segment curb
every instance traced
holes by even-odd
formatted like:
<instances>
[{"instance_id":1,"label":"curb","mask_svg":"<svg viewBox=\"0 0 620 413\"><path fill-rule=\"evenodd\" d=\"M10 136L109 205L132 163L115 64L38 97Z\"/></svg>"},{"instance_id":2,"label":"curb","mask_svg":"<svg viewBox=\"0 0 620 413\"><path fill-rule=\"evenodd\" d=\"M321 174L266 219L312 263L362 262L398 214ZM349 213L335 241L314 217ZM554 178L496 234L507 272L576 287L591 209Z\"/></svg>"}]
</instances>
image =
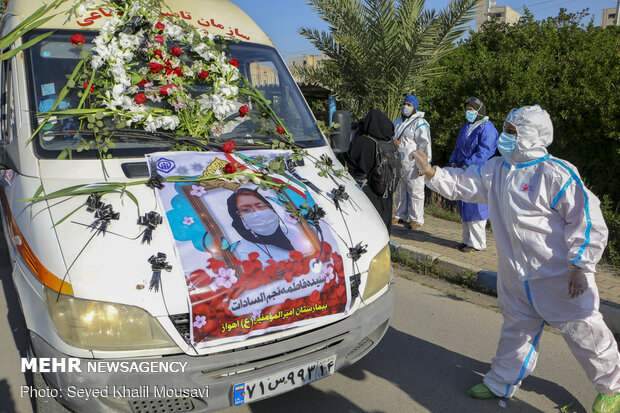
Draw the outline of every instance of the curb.
<instances>
[{"instance_id":1,"label":"curb","mask_svg":"<svg viewBox=\"0 0 620 413\"><path fill-rule=\"evenodd\" d=\"M431 261L438 268L439 272L454 273L459 277L472 272L476 274L475 285L483 291L486 289L497 293L497 273L493 271L485 270L479 267L465 263L457 261L449 257L447 257L412 246L407 246L395 241L390 241L390 248L393 255L395 252L404 253L415 259L422 261ZM614 303L601 300L600 306L599 310L603 316L605 322L615 336L620 337L620 307Z\"/></svg>"}]
</instances>

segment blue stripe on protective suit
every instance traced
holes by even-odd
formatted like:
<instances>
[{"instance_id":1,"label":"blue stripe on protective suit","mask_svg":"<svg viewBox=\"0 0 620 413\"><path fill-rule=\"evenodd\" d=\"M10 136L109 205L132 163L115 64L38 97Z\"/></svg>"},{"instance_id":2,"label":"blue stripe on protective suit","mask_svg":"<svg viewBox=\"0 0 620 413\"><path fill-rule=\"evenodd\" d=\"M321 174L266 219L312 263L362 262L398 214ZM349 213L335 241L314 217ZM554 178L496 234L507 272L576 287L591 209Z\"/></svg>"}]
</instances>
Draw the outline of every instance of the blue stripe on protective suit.
<instances>
[{"instance_id":1,"label":"blue stripe on protective suit","mask_svg":"<svg viewBox=\"0 0 620 413\"><path fill-rule=\"evenodd\" d=\"M563 196L567 189L573 181L572 177L567 180L567 181L560 191L553 200L550 206L553 209L555 209L555 206L561 197Z\"/></svg>"},{"instance_id":2,"label":"blue stripe on protective suit","mask_svg":"<svg viewBox=\"0 0 620 413\"><path fill-rule=\"evenodd\" d=\"M585 203L584 207L586 216L587 223L585 233L585 240L584 242L578 251L578 257L570 261L576 263L580 261L583 253L585 249L590 243L590 232L592 223L591 222L589 207L589 199L582 182L575 172L565 164L559 160L555 159L550 159L554 162L560 165L566 169L569 173L573 179L579 186L583 194L585 199Z\"/></svg>"},{"instance_id":3,"label":"blue stripe on protective suit","mask_svg":"<svg viewBox=\"0 0 620 413\"><path fill-rule=\"evenodd\" d=\"M518 377L512 385L518 385L521 380L522 380L524 376L532 355L539 341L543 331L543 329L546 323L544 320L539 330L533 341L529 352L525 360L521 369ZM508 397L510 390L511 385L506 385L506 391L503 397Z\"/></svg>"}]
</instances>

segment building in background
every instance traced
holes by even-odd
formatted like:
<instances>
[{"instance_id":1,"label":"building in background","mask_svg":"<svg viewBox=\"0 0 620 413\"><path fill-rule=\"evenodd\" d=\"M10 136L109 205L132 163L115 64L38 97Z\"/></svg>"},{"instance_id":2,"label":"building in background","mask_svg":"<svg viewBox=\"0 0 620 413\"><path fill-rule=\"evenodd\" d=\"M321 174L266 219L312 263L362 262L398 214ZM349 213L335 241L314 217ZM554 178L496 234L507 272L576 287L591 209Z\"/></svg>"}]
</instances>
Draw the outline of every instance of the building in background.
<instances>
[{"instance_id":1,"label":"building in background","mask_svg":"<svg viewBox=\"0 0 620 413\"><path fill-rule=\"evenodd\" d=\"M303 82L303 80L298 77L294 68L299 67L306 66L311 67L319 65L321 61L328 59L326 55L322 54L312 55L305 54L301 56L293 57L289 58L289 68L293 74L293 76L296 82Z\"/></svg>"},{"instance_id":2,"label":"building in background","mask_svg":"<svg viewBox=\"0 0 620 413\"><path fill-rule=\"evenodd\" d=\"M271 67L265 64L262 64L258 62L254 62L250 64L250 73L251 81L254 86L264 86L275 85L279 84L279 80L277 77L277 73L274 67Z\"/></svg>"},{"instance_id":3,"label":"building in background","mask_svg":"<svg viewBox=\"0 0 620 413\"><path fill-rule=\"evenodd\" d=\"M511 24L516 23L521 18L521 14L508 6L497 6L497 1L479 0L476 12L476 32L478 32L482 26L489 18L494 16L499 18L499 22Z\"/></svg>"},{"instance_id":4,"label":"building in background","mask_svg":"<svg viewBox=\"0 0 620 413\"><path fill-rule=\"evenodd\" d=\"M602 15L601 24L602 28L604 28L610 25L619 25L618 5L616 8L606 8L602 10ZM617 3L620 5L620 2Z\"/></svg>"}]
</instances>

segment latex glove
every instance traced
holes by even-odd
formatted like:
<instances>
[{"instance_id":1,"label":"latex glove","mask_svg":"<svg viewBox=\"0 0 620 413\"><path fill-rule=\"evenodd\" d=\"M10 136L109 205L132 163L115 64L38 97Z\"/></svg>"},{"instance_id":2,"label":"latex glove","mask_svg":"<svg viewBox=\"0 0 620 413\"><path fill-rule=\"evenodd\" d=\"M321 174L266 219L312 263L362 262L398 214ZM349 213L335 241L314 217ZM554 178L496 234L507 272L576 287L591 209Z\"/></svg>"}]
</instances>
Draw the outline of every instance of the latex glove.
<instances>
[{"instance_id":1,"label":"latex glove","mask_svg":"<svg viewBox=\"0 0 620 413\"><path fill-rule=\"evenodd\" d=\"M421 175L429 171L431 167L428 161L428 158L426 154L422 151L418 149L414 153L413 151L412 158L416 160L415 161L418 171Z\"/></svg>"},{"instance_id":2,"label":"latex glove","mask_svg":"<svg viewBox=\"0 0 620 413\"><path fill-rule=\"evenodd\" d=\"M588 288L588 284L587 279L585 274L586 270L582 268L572 265L569 272L568 293L571 298L575 298L579 296L585 292Z\"/></svg>"}]
</instances>

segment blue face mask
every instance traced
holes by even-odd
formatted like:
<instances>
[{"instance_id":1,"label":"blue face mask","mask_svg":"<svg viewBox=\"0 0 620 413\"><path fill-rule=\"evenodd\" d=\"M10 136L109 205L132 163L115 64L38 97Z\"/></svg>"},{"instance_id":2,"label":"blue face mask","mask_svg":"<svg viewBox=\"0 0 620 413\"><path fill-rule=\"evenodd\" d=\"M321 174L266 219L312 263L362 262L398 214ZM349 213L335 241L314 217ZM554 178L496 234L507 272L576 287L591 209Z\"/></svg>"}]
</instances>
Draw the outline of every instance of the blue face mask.
<instances>
[{"instance_id":1,"label":"blue face mask","mask_svg":"<svg viewBox=\"0 0 620 413\"><path fill-rule=\"evenodd\" d=\"M516 136L509 134L505 132L502 132L499 137L497 147L502 156L508 160L516 148L517 141Z\"/></svg>"},{"instance_id":2,"label":"blue face mask","mask_svg":"<svg viewBox=\"0 0 620 413\"><path fill-rule=\"evenodd\" d=\"M471 110L467 110L465 116L468 122L473 123L476 119L478 115L479 114L475 111Z\"/></svg>"}]
</instances>

